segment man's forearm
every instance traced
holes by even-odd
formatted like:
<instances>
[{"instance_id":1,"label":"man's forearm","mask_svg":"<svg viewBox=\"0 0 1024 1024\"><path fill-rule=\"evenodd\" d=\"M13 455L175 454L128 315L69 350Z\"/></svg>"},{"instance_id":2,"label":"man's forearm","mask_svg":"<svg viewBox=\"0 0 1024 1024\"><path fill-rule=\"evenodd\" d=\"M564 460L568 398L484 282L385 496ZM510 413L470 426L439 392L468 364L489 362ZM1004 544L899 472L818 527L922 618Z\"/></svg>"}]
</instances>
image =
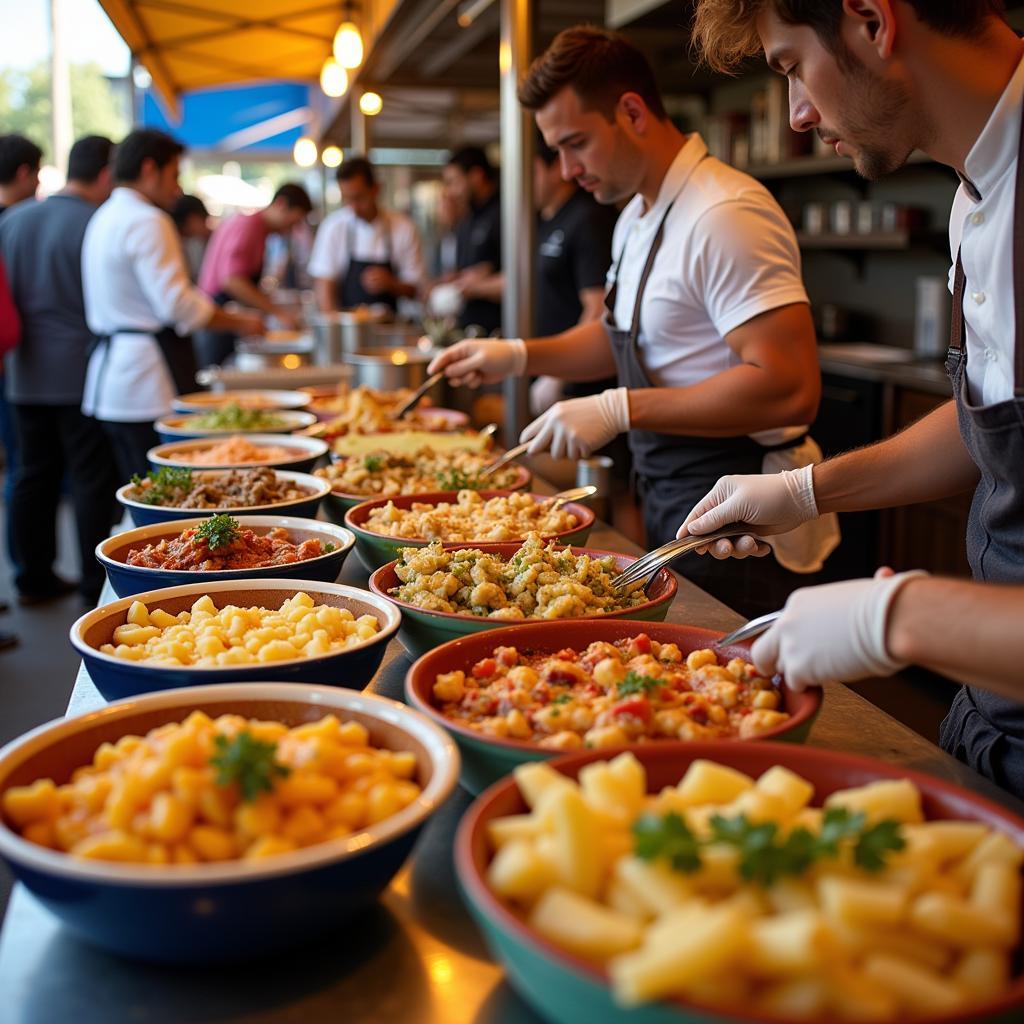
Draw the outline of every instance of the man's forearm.
<instances>
[{"instance_id":1,"label":"man's forearm","mask_svg":"<svg viewBox=\"0 0 1024 1024\"><path fill-rule=\"evenodd\" d=\"M964 492L977 485L979 473L960 437L954 401L950 401L891 438L835 458L815 467L813 472L815 496L819 512L860 511L892 507L939 499Z\"/></svg>"},{"instance_id":2,"label":"man's forearm","mask_svg":"<svg viewBox=\"0 0 1024 1024\"><path fill-rule=\"evenodd\" d=\"M335 283L332 279L318 278L314 278L313 284L315 297L319 310L323 313L330 313L336 311L335 295Z\"/></svg>"},{"instance_id":3,"label":"man's forearm","mask_svg":"<svg viewBox=\"0 0 1024 1024\"><path fill-rule=\"evenodd\" d=\"M1024 587L987 584L966 581L921 577L908 580L899 590L890 609L887 630L887 646L891 655L899 661L922 666L964 683L979 686L1018 701L1024 701L1024 677L1020 671L1024 660L1024 631L1019 627L1024 615Z\"/></svg>"},{"instance_id":4,"label":"man's forearm","mask_svg":"<svg viewBox=\"0 0 1024 1024\"><path fill-rule=\"evenodd\" d=\"M566 381L585 382L603 379L616 374L616 366L607 332L600 320L575 326L560 334L545 338L532 339L527 342L527 373L536 376L554 376Z\"/></svg>"},{"instance_id":5,"label":"man's forearm","mask_svg":"<svg viewBox=\"0 0 1024 1024\"><path fill-rule=\"evenodd\" d=\"M479 278L468 278L464 283L463 293L466 298L483 300L500 303L503 299L504 285L504 274L498 273Z\"/></svg>"},{"instance_id":6,"label":"man's forearm","mask_svg":"<svg viewBox=\"0 0 1024 1024\"><path fill-rule=\"evenodd\" d=\"M222 287L225 292L237 301L248 307L258 309L271 316L276 310L270 297L249 280L239 275L233 275L224 281Z\"/></svg>"}]
</instances>

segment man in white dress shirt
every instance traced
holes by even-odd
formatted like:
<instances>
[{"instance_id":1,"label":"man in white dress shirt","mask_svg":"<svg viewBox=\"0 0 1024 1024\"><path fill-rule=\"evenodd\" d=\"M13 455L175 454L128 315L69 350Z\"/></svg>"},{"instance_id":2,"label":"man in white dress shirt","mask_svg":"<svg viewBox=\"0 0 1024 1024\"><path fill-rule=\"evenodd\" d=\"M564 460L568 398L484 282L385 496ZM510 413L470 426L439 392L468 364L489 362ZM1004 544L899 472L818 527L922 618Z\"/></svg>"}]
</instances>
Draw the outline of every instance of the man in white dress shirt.
<instances>
[{"instance_id":1,"label":"man in white dress shirt","mask_svg":"<svg viewBox=\"0 0 1024 1024\"><path fill-rule=\"evenodd\" d=\"M627 430L651 547L673 537L680 516L724 470L760 472L768 459L801 465L821 457L806 431L818 408L820 381L815 339L794 231L773 197L759 182L711 157L699 134L683 135L667 117L651 68L643 54L618 35L595 28L580 27L564 31L533 65L519 88L520 103L534 112L545 142L559 153L563 173L606 205L629 200L615 227L604 320L580 325L553 337L524 341L462 342L443 353L430 368L445 367L452 381L474 385L526 373L586 382L617 374L619 386L591 396L558 402L522 432L531 454L549 449L554 456L584 457ZM681 561L679 570L730 606L753 615L785 597L801 578L789 569L815 570L836 542L829 534L784 555L758 573L713 572L696 558Z\"/></svg>"},{"instance_id":2,"label":"man in white dress shirt","mask_svg":"<svg viewBox=\"0 0 1024 1024\"><path fill-rule=\"evenodd\" d=\"M149 129L132 131L118 147L113 170L117 186L90 221L85 234L82 255L84 302L88 327L99 339L88 364L82 411L100 421L111 440L122 479L147 471L146 451L159 442L152 423L169 412L174 395L194 386L195 365L190 333L202 326L253 334L262 330L262 319L254 313L232 313L220 308L190 281L181 243L168 211L181 192L178 182L179 159L185 148L167 134Z\"/></svg>"},{"instance_id":3,"label":"man in white dress shirt","mask_svg":"<svg viewBox=\"0 0 1024 1024\"><path fill-rule=\"evenodd\" d=\"M331 312L361 306L384 306L396 311L399 298L414 298L426 278L419 234L411 219L403 214L383 208L379 202L380 187L372 164L362 156L345 160L336 172L344 207L326 217L317 232L308 266L320 311Z\"/></svg>"}]
</instances>

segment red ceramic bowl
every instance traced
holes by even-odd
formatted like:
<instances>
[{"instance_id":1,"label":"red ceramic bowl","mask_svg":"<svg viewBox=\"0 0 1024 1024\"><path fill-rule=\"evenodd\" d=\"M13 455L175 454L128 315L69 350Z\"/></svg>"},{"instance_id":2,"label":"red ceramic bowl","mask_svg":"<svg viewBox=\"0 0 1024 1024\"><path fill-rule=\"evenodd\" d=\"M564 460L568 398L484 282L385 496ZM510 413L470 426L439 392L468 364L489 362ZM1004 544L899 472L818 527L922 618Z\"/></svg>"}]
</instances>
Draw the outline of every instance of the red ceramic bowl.
<instances>
[{"instance_id":1,"label":"red ceramic bowl","mask_svg":"<svg viewBox=\"0 0 1024 1024\"><path fill-rule=\"evenodd\" d=\"M512 646L523 652L550 654L566 647L581 651L594 641L614 642L644 633L657 642L677 644L684 655L710 646L724 634L689 625L601 619L532 622L477 634L451 641L423 655L410 667L405 680L405 700L451 733L462 753L461 783L472 792L478 792L509 773L521 762L558 758L558 752L527 741L488 736L444 716L433 698L433 684L440 673L462 670L468 672L477 661L489 656L497 646ZM798 743L805 741L822 703L822 690L814 687L797 694L781 686L782 708L792 716L787 722L757 737L757 741L777 739ZM750 660L749 644L737 644L724 649L718 657L722 665L734 656ZM691 748L688 741L661 739L642 744L646 746ZM750 742L738 739L717 741L723 743Z\"/></svg>"},{"instance_id":2,"label":"red ceramic bowl","mask_svg":"<svg viewBox=\"0 0 1024 1024\"><path fill-rule=\"evenodd\" d=\"M486 832L493 819L528 811L513 779L508 778L492 786L471 805L462 820L455 841L456 874L466 901L497 958L509 968L507 976L523 997L548 1020L564 1019L567 1005L574 1008L571 1020L599 1020L604 1024L643 1024L668 1021L742 1024L793 1024L792 1019L730 1007L724 1008L677 999L624 1010L612 1000L608 976L592 963L552 945L507 908L487 886L484 875L491 856ZM930 820L966 820L984 823L1007 834L1015 842L1024 847L1024 818L964 789L925 774L878 760L814 747L772 743L693 743L683 746L650 745L632 749L646 769L649 793L678 782L692 761L704 757L756 777L777 764L790 769L814 784L816 806L837 790L863 785L881 779L909 779L922 791L925 816ZM914 1024L970 1024L1024 1020L1024 975L1019 974L1005 994L954 1013L913 1017ZM588 751L555 760L551 766L573 779L586 764L613 756L616 752ZM832 1024L832 1020L817 1016L813 1024Z\"/></svg>"}]
</instances>

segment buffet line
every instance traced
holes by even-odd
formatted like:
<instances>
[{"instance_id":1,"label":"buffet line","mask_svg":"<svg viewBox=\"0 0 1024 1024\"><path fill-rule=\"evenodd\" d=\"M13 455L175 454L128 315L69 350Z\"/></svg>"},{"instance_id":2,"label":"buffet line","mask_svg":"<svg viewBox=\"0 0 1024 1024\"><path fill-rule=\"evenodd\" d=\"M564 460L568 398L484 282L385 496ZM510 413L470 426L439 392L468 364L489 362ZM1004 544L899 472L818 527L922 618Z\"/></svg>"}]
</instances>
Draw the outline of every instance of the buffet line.
<instances>
[{"instance_id":1,"label":"buffet line","mask_svg":"<svg viewBox=\"0 0 1024 1024\"><path fill-rule=\"evenodd\" d=\"M1009 1021L1024 1012L1021 939L1024 820L1003 805L904 766L803 744L824 702L821 689L796 693L757 672L745 644L721 645L722 632L665 621L679 584L666 568L620 583L636 556L587 547L596 519L583 493L537 494L526 466L497 463L492 430L472 431L464 414L421 403L395 417L410 394L358 387L333 390L207 392L183 396L160 424L149 472L116 492L133 525L96 548L117 599L81 616L69 637L107 707L42 726L0 750L0 852L17 877L70 933L119 956L178 966L263 957L348 927L397 877L427 821L458 802L457 786L474 796L455 833L454 864L462 899L518 995L551 1021ZM399 703L368 691L395 637L413 659ZM336 582L353 551L369 574L367 588Z\"/></svg>"}]
</instances>

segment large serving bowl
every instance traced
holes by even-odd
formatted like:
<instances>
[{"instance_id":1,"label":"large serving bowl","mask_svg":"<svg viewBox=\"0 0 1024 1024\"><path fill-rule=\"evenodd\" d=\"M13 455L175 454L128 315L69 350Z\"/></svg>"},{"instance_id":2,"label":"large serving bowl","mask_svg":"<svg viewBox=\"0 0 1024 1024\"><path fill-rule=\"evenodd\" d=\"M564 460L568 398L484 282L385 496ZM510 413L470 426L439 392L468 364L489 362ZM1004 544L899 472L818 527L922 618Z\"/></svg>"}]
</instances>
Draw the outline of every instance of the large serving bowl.
<instances>
[{"instance_id":1,"label":"large serving bowl","mask_svg":"<svg viewBox=\"0 0 1024 1024\"><path fill-rule=\"evenodd\" d=\"M512 987L548 1021L592 1021L604 1024L793 1024L793 1020L731 1006L728 1010L677 999L625 1009L613 1000L607 975L596 966L553 945L510 911L486 885L485 872L489 859L488 826L494 819L527 811L513 778L504 779L483 793L464 815L455 842L456 875L465 899L495 957L503 964ZM1007 833L1017 844L1024 845L1024 819L959 787L898 765L844 753L795 744L695 742L670 748L653 745L632 749L646 770L649 793L678 782L694 759L706 758L756 777L777 764L792 770L815 785L815 804L837 790L881 780L909 779L922 791L925 814L930 819L955 819L981 822ZM1005 995L954 1013L913 1017L914 1024L967 1024L971 1022L1012 1022L1024 1019L1024 975L1019 975ZM559 759L551 765L573 779L585 765L617 754L591 750ZM825 1018L816 1016L815 1024L825 1024Z\"/></svg>"},{"instance_id":2,"label":"large serving bowl","mask_svg":"<svg viewBox=\"0 0 1024 1024\"><path fill-rule=\"evenodd\" d=\"M71 627L70 638L99 692L108 700L167 689L226 682L281 680L288 682L325 684L356 689L366 685L379 667L389 640L399 628L400 616L393 603L355 587L312 580L281 581L244 579L239 581L199 582L141 593L103 605L81 616ZM188 608L202 596L209 595L217 609L230 605L276 609L298 591L305 591L316 603L348 608L356 618L367 613L377 617L380 629L372 638L334 653L313 657L300 657L284 661L216 668L159 665L125 660L98 650L110 641L115 628L126 623L129 608L135 600L143 602L151 613L156 607L175 615Z\"/></svg>"},{"instance_id":3,"label":"large serving bowl","mask_svg":"<svg viewBox=\"0 0 1024 1024\"><path fill-rule=\"evenodd\" d=\"M139 865L80 859L28 842L0 822L0 854L20 881L76 935L121 955L153 961L200 963L265 955L314 938L345 923L380 894L408 856L424 822L446 799L457 782L458 754L449 738L431 722L394 701L347 690L291 683L247 683L170 691L111 705L80 717L53 721L30 732L0 750L0 791L50 776L59 784L68 781L74 768L90 762L98 745L184 719L197 708L214 717L227 713L297 725L334 713L342 720L362 722L375 746L415 752L421 796L399 813L352 835L263 860L167 866Z\"/></svg>"},{"instance_id":4,"label":"large serving bowl","mask_svg":"<svg viewBox=\"0 0 1024 1024\"><path fill-rule=\"evenodd\" d=\"M429 611L390 595L388 591L401 585L395 571L397 559L379 568L370 576L369 585L372 592L393 602L402 612L402 623L399 636L408 653L417 658L444 643L467 636L493 631L509 625L508 621L453 613ZM551 620L563 624L574 621L593 623L608 619L651 621L664 621L677 590L677 581L669 570L661 569L647 591L648 601L622 612L605 613L578 620L567 619ZM596 549L571 547L573 555L587 554L594 558L612 556L620 572L636 561L635 557ZM507 560L522 546L517 543L491 543L471 546L498 555ZM451 545L452 549L469 545Z\"/></svg>"},{"instance_id":5,"label":"large serving bowl","mask_svg":"<svg viewBox=\"0 0 1024 1024\"><path fill-rule=\"evenodd\" d=\"M190 393L175 397L172 401L172 410L178 414L201 413L216 410L232 404L248 408L267 410L280 410L303 409L311 403L312 397L301 390L241 389L228 391L206 391Z\"/></svg>"},{"instance_id":6,"label":"large serving bowl","mask_svg":"<svg viewBox=\"0 0 1024 1024\"><path fill-rule=\"evenodd\" d=\"M325 497L323 504L324 512L332 521L343 525L348 511L356 506L379 497L374 495L362 495L344 492L333 488ZM520 491L529 486L532 480L532 475L529 469L524 466L513 464L512 468L517 471L517 477L506 490L513 491Z\"/></svg>"},{"instance_id":7,"label":"large serving bowl","mask_svg":"<svg viewBox=\"0 0 1024 1024\"><path fill-rule=\"evenodd\" d=\"M156 432L162 443L203 438L221 438L238 434L247 435L266 432L266 428L247 429L243 428L203 427L200 422L207 414L193 414L169 416L157 421L155 425ZM313 413L287 410L266 410L267 414L274 416L281 424L273 429L283 433L289 433L306 428L316 422L316 417Z\"/></svg>"},{"instance_id":8,"label":"large serving bowl","mask_svg":"<svg viewBox=\"0 0 1024 1024\"><path fill-rule=\"evenodd\" d=\"M432 693L437 675L463 669L468 675L474 664L491 655L496 646L512 646L522 653L553 654L567 647L581 652L594 641L616 642L643 634L662 644L676 644L684 656L695 650L711 648L724 634L695 626L664 623L640 623L605 618L597 620L539 621L471 635L447 643L421 656L409 669L405 682L406 701L450 732L459 747L462 758L461 783L474 794L511 773L516 766L527 761L552 760L560 753L525 741L490 736L443 716ZM805 741L822 703L822 690L816 687L797 693L780 684L781 708L792 716L787 722L756 737L757 741L766 740ZM735 657L750 660L749 643L717 649L720 665ZM639 745L643 748L689 746L689 741L659 740ZM751 742L747 740L723 740L719 742Z\"/></svg>"},{"instance_id":9,"label":"large serving bowl","mask_svg":"<svg viewBox=\"0 0 1024 1024\"><path fill-rule=\"evenodd\" d=\"M155 467L163 466L180 467L201 470L243 468L265 468L286 469L298 472L309 472L328 451L327 442L317 438L283 434L245 434L246 440L257 446L271 446L289 449L292 454L268 461L254 462L243 462L231 461L223 463L198 465L183 458L190 453L201 451L223 442L224 438L204 438L166 443L150 449L146 454L150 464ZM233 436L233 432L226 436Z\"/></svg>"},{"instance_id":10,"label":"large serving bowl","mask_svg":"<svg viewBox=\"0 0 1024 1024\"><path fill-rule=\"evenodd\" d=\"M129 565L127 559L130 551L177 537L184 530L199 526L210 518L208 514L200 517L146 526L116 534L97 545L95 553L118 597L126 597L160 588L210 581L273 580L301 579L332 583L337 579L345 560L355 541L353 534L344 528L310 519L271 515L246 517L240 525L262 536L275 528L287 529L291 543L299 544L308 540L320 540L324 545L333 544L334 550L312 559L267 567L212 571L169 570Z\"/></svg>"},{"instance_id":11,"label":"large serving bowl","mask_svg":"<svg viewBox=\"0 0 1024 1024\"><path fill-rule=\"evenodd\" d=\"M344 523L355 535L357 552L365 567L371 572L383 565L400 557L400 549L408 547L426 547L431 542L425 538L400 538L387 536L369 529L366 524L374 510L384 507L391 501L398 509L409 509L415 504L457 503L459 491L436 491L426 493L371 499L351 508L345 516ZM577 525L569 529L542 535L545 540L553 540L560 544L585 545L596 518L594 511L579 502L568 502L562 507L577 518ZM506 497L513 492L507 490L479 491L485 501L494 497ZM446 544L445 546L463 548L489 543L485 540L469 541ZM531 494L532 498L538 503L550 500L549 495ZM509 541L517 548L526 540L522 537Z\"/></svg>"},{"instance_id":12,"label":"large serving bowl","mask_svg":"<svg viewBox=\"0 0 1024 1024\"><path fill-rule=\"evenodd\" d=\"M200 513L207 516L222 513L238 517L271 514L311 519L315 517L321 502L331 490L329 482L315 475L284 470L275 470L275 476L280 480L284 479L307 490L309 494L284 502L244 507L228 507L204 510L149 504L129 498L126 493L133 486L130 482L119 488L116 493L117 500L128 512L135 526L140 527L158 523L177 522L193 519Z\"/></svg>"}]
</instances>

